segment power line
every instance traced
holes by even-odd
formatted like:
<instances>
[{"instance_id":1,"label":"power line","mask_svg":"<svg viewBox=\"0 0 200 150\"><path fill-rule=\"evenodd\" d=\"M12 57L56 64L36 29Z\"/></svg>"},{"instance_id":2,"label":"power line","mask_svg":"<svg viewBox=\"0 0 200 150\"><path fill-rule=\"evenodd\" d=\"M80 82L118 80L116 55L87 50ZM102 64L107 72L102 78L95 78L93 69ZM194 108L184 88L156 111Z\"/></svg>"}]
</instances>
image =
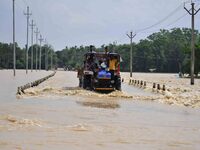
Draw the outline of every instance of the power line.
<instances>
[{"instance_id":1,"label":"power line","mask_svg":"<svg viewBox=\"0 0 200 150\"><path fill-rule=\"evenodd\" d=\"M187 13L185 13L185 14L181 16L172 22L165 26L166 27L170 26L175 23L177 22L187 15Z\"/></svg>"},{"instance_id":2,"label":"power line","mask_svg":"<svg viewBox=\"0 0 200 150\"><path fill-rule=\"evenodd\" d=\"M182 15L177 18L168 24L163 26L164 27L156 28L158 29L151 30L147 32L145 32L141 31L140 33L151 33L156 31L160 31L160 30L170 26L174 24L183 18L188 14L186 13Z\"/></svg>"},{"instance_id":3,"label":"power line","mask_svg":"<svg viewBox=\"0 0 200 150\"><path fill-rule=\"evenodd\" d=\"M178 6L175 10L166 17L163 19L160 21L158 22L162 22L160 23L164 22L166 19L165 18L169 19L168 18L170 17L171 14L172 16L174 11L175 14L176 10L177 12L180 6L181 8L182 4L191 3L191 0L189 0L185 2ZM165 26L163 28L170 26L175 23L177 22L187 15L187 13L186 13L182 15L176 19ZM149 27L153 28L154 27L152 24L152 27L150 26L146 28L143 28L146 30L142 30L138 32L142 32L149 29L151 28ZM152 31L151 32L155 31L160 30L160 28ZM157 23L153 25L157 26L159 24ZM195 2L200 2L200 1L195 0L197 1ZM197 7L199 4L196 6ZM163 20L165 20L163 21L162 20Z\"/></svg>"},{"instance_id":4,"label":"power line","mask_svg":"<svg viewBox=\"0 0 200 150\"><path fill-rule=\"evenodd\" d=\"M136 32L138 33L152 28L164 22L165 21L175 13L182 7L183 3L181 3L178 7L169 14L167 16L156 23L150 26L146 27L142 29L137 30Z\"/></svg>"},{"instance_id":5,"label":"power line","mask_svg":"<svg viewBox=\"0 0 200 150\"><path fill-rule=\"evenodd\" d=\"M163 29L170 26L174 24L183 18L188 14L186 13L183 15L182 15L168 24L162 27ZM157 31L158 31L162 28L157 28L159 29L155 29L148 32L141 32L144 33L151 33Z\"/></svg>"},{"instance_id":6,"label":"power line","mask_svg":"<svg viewBox=\"0 0 200 150\"><path fill-rule=\"evenodd\" d=\"M168 27L174 24L183 18L188 14L186 13L183 15L182 15L168 24L163 27L164 28ZM159 30L160 30L160 29L159 28Z\"/></svg>"}]
</instances>

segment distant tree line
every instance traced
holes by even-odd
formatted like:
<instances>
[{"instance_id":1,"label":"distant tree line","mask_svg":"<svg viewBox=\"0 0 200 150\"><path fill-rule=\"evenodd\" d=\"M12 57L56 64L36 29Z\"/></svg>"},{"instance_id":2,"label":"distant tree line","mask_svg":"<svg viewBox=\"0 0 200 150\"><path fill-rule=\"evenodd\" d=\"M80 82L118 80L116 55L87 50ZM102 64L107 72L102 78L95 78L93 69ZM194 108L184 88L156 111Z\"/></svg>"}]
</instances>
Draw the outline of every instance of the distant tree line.
<instances>
[{"instance_id":1,"label":"distant tree line","mask_svg":"<svg viewBox=\"0 0 200 150\"><path fill-rule=\"evenodd\" d=\"M191 29L187 28L174 28L170 30L161 30L158 32L152 34L145 39L137 43L133 43L133 61L132 63L134 72L148 72L151 70L155 70L155 72L172 73L176 73L180 72L185 73L190 73L190 67L191 45ZM74 69L78 67L83 65L84 58L84 54L89 51L89 46L81 46L79 47L75 46L69 48L67 47L60 51L56 51L54 55L54 61L57 67L62 68ZM107 45L110 52L114 51L120 54L122 59L121 66L121 71L129 71L130 59L130 44L126 44L118 45L109 44ZM13 62L12 63L13 57L12 44L6 44L0 43L0 68L12 68ZM197 73L200 72L200 36L199 32L195 29L195 35L196 39L195 44L195 74L199 74ZM20 49L17 45L17 68L24 69L25 65L25 49ZM42 64L44 69L44 49L48 47L43 46L42 49ZM93 48L97 51L104 51L105 44L98 48ZM50 54L49 59L50 61ZM35 64L35 58L34 61Z\"/></svg>"},{"instance_id":2,"label":"distant tree line","mask_svg":"<svg viewBox=\"0 0 200 150\"><path fill-rule=\"evenodd\" d=\"M158 32L152 34L145 39L136 44L133 44L133 61L132 63L134 72L148 72L151 70L155 70L156 72L175 73L181 72L184 73L190 73L190 66L191 44L191 29L187 28L174 28L170 30L161 30ZM88 46L85 47L81 46L79 47L75 46L70 48L67 47L61 51L56 52L58 60L58 67L64 67L66 66L70 68L75 68L83 64L84 54L90 50ZM108 47L110 52L114 51L120 54L122 58L121 67L121 71L129 71L130 49L130 44L117 45L109 44ZM196 41L195 50L196 54L195 65L195 73L197 74L200 70L200 35L198 31L195 31ZM96 48L96 51L103 51L105 45L102 45L101 48Z\"/></svg>"},{"instance_id":3,"label":"distant tree line","mask_svg":"<svg viewBox=\"0 0 200 150\"><path fill-rule=\"evenodd\" d=\"M13 69L13 44L1 43L0 41L0 69ZM47 52L48 54L48 67L50 70L51 60L51 53L52 53L54 65L57 61L57 58L55 53L54 52L52 47L48 45L44 45L43 47L42 45L41 58L41 68L44 69L45 69L45 56ZM26 49L24 48L20 48L16 42L16 68L19 69L25 69L26 67ZM37 68L39 68L39 45L33 45L33 69L35 69L36 67L36 46L38 49L37 53L38 55L38 66ZM28 52L29 60L29 70L31 67L31 47L30 47Z\"/></svg>"}]
</instances>

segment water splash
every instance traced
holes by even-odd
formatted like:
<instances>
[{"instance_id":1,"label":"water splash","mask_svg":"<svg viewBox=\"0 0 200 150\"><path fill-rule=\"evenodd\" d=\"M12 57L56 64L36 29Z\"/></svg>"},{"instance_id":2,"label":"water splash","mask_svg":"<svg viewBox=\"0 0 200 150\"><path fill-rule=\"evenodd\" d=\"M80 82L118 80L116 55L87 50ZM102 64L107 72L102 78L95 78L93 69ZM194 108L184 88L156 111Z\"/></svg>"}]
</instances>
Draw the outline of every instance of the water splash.
<instances>
[{"instance_id":1,"label":"water splash","mask_svg":"<svg viewBox=\"0 0 200 150\"><path fill-rule=\"evenodd\" d=\"M41 121L37 119L30 119L22 118L11 115L3 115L5 116L1 116L1 120L4 121L8 122L4 124L7 125L9 125L23 127L32 127L30 126L34 127L32 126L42 127L42 121Z\"/></svg>"},{"instance_id":2,"label":"water splash","mask_svg":"<svg viewBox=\"0 0 200 150\"><path fill-rule=\"evenodd\" d=\"M19 97L19 98L35 96L43 96L52 95L69 96L93 96L101 98L103 97L107 98L111 97L109 98L133 98L133 96L121 91L115 91L108 94L104 94L92 91L85 90L81 88L77 87L71 87L59 88L55 88L47 86L48 87L40 88L32 88L25 90L25 94L21 97Z\"/></svg>"}]
</instances>

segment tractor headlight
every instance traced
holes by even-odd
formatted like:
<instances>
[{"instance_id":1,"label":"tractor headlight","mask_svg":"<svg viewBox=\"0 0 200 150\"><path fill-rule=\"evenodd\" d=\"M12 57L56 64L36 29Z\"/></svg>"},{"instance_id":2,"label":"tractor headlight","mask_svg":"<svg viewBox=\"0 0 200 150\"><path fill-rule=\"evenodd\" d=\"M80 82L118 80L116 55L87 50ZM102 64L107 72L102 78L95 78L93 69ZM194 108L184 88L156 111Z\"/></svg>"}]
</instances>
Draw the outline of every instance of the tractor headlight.
<instances>
[{"instance_id":1,"label":"tractor headlight","mask_svg":"<svg viewBox=\"0 0 200 150\"><path fill-rule=\"evenodd\" d=\"M113 80L111 80L112 85L114 83L116 82Z\"/></svg>"}]
</instances>

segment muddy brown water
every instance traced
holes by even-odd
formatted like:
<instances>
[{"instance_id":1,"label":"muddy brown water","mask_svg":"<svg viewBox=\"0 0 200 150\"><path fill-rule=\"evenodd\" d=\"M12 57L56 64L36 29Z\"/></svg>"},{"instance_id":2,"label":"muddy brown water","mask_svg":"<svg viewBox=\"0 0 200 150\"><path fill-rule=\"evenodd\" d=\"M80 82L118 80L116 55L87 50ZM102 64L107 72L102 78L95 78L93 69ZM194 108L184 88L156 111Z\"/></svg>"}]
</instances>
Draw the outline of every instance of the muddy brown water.
<instances>
[{"instance_id":1,"label":"muddy brown water","mask_svg":"<svg viewBox=\"0 0 200 150\"><path fill-rule=\"evenodd\" d=\"M124 96L117 96L118 93L110 96L98 93L92 94L90 92L77 89L78 81L74 72L57 72L56 76L50 79L36 88L40 89L48 86L54 88L60 88L70 91L78 90L76 94L54 94L52 90L47 90L42 94L31 96L28 95L18 100L15 95L17 86L26 83L31 80L35 80L51 73L48 72L35 73L27 77L21 70L16 78L12 78L12 71L0 71L1 82L0 87L1 92L0 97L0 149L8 150L13 149L45 150L54 149L64 150L69 149L75 150L100 149L110 150L111 149L140 149L144 150L149 149L160 149L189 150L187 149L198 150L200 147L200 110L190 108L167 105L149 101L132 100L132 98ZM153 93L148 93L136 88L123 84L123 90L130 95L150 95Z\"/></svg>"}]
</instances>

